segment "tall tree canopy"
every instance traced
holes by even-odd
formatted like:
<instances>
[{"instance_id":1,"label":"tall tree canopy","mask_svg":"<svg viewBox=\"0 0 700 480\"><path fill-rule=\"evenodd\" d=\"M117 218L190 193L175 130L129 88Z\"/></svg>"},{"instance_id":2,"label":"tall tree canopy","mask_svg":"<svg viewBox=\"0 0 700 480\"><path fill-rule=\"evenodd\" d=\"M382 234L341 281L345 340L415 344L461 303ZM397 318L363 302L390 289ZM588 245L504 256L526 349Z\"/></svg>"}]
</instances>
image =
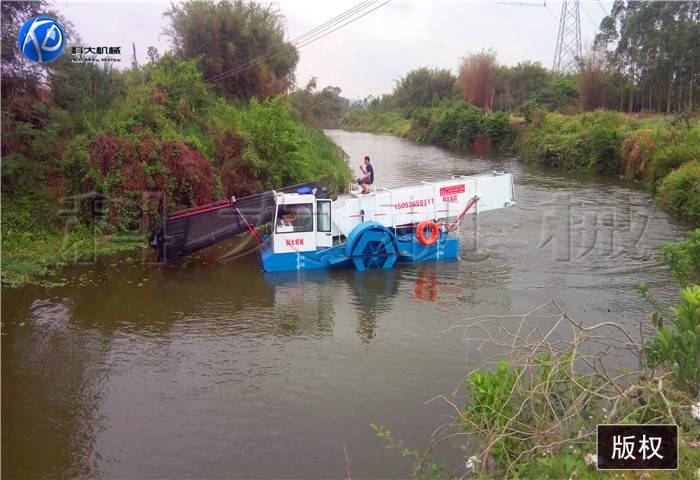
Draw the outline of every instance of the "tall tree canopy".
<instances>
[{"instance_id":1,"label":"tall tree canopy","mask_svg":"<svg viewBox=\"0 0 700 480\"><path fill-rule=\"evenodd\" d=\"M349 100L340 95L341 89L335 86L328 86L317 92L317 77L312 77L307 84L304 89L298 89L288 95L288 99L299 115L301 119L317 127L330 128L338 128L342 117L349 107Z\"/></svg>"},{"instance_id":2,"label":"tall tree canopy","mask_svg":"<svg viewBox=\"0 0 700 480\"><path fill-rule=\"evenodd\" d=\"M612 5L611 14L603 19L596 41L597 46L606 48L609 65L626 75L630 84L627 109L631 111L644 109L671 112L698 104L696 88L700 75L700 2L662 1L617 1Z\"/></svg>"},{"instance_id":3,"label":"tall tree canopy","mask_svg":"<svg viewBox=\"0 0 700 480\"><path fill-rule=\"evenodd\" d=\"M216 84L229 98L240 100L256 97L270 97L288 89L294 84L294 70L299 57L294 45L284 39L283 17L272 7L242 0L213 2L198 0L192 0L172 7L166 14L172 23L166 31L170 38L175 53L186 58L196 58L200 60L205 79L217 79Z\"/></svg>"},{"instance_id":4,"label":"tall tree canopy","mask_svg":"<svg viewBox=\"0 0 700 480\"><path fill-rule=\"evenodd\" d=\"M1 50L2 83L3 96L7 96L10 91L21 90L35 90L42 73L42 65L31 62L25 58L17 47L18 32L25 21L32 17L40 15L42 11L46 6L46 1L10 2L1 2L0 7L2 24L0 45Z\"/></svg>"},{"instance_id":5,"label":"tall tree canopy","mask_svg":"<svg viewBox=\"0 0 700 480\"><path fill-rule=\"evenodd\" d=\"M523 61L512 67L502 65L498 67L498 72L496 80L496 89L494 101L492 106L496 110L504 110L517 109L529 99L531 99L536 92L548 84L552 78L552 73L543 66L540 62L534 61Z\"/></svg>"},{"instance_id":6,"label":"tall tree canopy","mask_svg":"<svg viewBox=\"0 0 700 480\"><path fill-rule=\"evenodd\" d=\"M462 59L459 70L458 85L464 96L468 99L471 104L485 109L491 111L496 88L496 84L498 76L498 66L496 62L496 53L490 49L475 53L469 54Z\"/></svg>"},{"instance_id":7,"label":"tall tree canopy","mask_svg":"<svg viewBox=\"0 0 700 480\"><path fill-rule=\"evenodd\" d=\"M437 105L441 100L453 97L457 94L456 83L456 79L448 69L434 69L423 67L409 72L406 76L398 80L392 94L395 105L400 108L421 107L427 107Z\"/></svg>"}]
</instances>

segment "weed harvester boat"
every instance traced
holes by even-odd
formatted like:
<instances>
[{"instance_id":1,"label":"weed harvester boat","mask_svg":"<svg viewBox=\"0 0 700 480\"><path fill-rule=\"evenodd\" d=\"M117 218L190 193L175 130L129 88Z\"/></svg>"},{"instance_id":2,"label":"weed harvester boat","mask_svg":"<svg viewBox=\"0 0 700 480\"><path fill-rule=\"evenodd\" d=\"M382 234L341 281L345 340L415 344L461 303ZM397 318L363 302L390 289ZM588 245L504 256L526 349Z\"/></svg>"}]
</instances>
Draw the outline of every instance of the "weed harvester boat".
<instances>
[{"instance_id":1,"label":"weed harvester boat","mask_svg":"<svg viewBox=\"0 0 700 480\"><path fill-rule=\"evenodd\" d=\"M306 183L236 199L232 199L176 212L166 215L163 229L152 235L151 242L162 261L173 261L191 253L247 231L259 242L262 267L266 272L276 272L329 268L351 265L361 271L371 268L392 268L396 262L413 262L457 258L459 251L458 226L467 213L477 214L515 205L512 175L501 171L487 174L455 177L445 180L391 189L382 187L364 195L358 190L331 199L326 189L317 183ZM271 232L261 238L254 228L272 222Z\"/></svg>"}]
</instances>

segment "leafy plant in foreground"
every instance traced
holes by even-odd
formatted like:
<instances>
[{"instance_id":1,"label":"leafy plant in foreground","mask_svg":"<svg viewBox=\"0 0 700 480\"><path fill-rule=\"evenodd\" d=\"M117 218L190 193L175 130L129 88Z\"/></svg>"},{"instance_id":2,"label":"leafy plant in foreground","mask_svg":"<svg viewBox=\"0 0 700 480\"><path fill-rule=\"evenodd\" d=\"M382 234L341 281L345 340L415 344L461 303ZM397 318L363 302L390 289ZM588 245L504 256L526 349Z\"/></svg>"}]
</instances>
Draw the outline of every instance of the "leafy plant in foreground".
<instances>
[{"instance_id":1,"label":"leafy plant in foreground","mask_svg":"<svg viewBox=\"0 0 700 480\"><path fill-rule=\"evenodd\" d=\"M651 367L663 367L670 372L677 386L695 395L699 394L700 380L700 285L694 285L681 290L681 303L672 309L675 317L673 327L661 326L657 328L657 338L645 346L645 357Z\"/></svg>"}]
</instances>

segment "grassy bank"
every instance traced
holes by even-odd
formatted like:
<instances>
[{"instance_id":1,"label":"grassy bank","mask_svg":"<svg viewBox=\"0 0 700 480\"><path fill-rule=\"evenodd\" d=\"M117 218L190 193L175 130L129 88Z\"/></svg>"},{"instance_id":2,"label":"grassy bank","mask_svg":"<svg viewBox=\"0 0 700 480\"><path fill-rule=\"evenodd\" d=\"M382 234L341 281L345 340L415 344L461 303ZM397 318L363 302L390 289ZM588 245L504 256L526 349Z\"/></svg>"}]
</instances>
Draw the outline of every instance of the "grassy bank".
<instances>
[{"instance_id":1,"label":"grassy bank","mask_svg":"<svg viewBox=\"0 0 700 480\"><path fill-rule=\"evenodd\" d=\"M144 245L143 238L126 235L104 235L95 231L94 227L79 223L68 222L63 228L55 217L53 199L50 195L38 193L28 193L19 197L4 200L2 207L2 285L17 286L33 282L48 285L54 283L50 277L57 267L79 261L91 261L97 256L114 254L123 251L131 250Z\"/></svg>"},{"instance_id":2,"label":"grassy bank","mask_svg":"<svg viewBox=\"0 0 700 480\"><path fill-rule=\"evenodd\" d=\"M675 118L640 120L618 113L599 111L570 116L537 111L530 114L529 121L518 138L518 152L521 159L527 163L553 166L570 170L580 170L607 175L620 175L642 181L656 197L658 201L675 216L700 226L700 170L697 165L700 160L700 120Z\"/></svg>"},{"instance_id":3,"label":"grassy bank","mask_svg":"<svg viewBox=\"0 0 700 480\"><path fill-rule=\"evenodd\" d=\"M228 198L232 195L241 196L306 180L319 180L335 192L345 189L352 176L341 151L319 130L302 122L283 96L261 101L254 99L244 103L232 104L204 83L196 63L167 56L136 71L118 72L95 70L94 75L113 84L110 96L99 103L63 108L57 98L40 100L17 96L6 100L2 118L3 142L2 237L2 282L6 285L18 285L38 279L52 267L85 256L114 252L133 247L135 242L113 241L118 237L143 238L165 210L170 211Z\"/></svg>"},{"instance_id":4,"label":"grassy bank","mask_svg":"<svg viewBox=\"0 0 700 480\"><path fill-rule=\"evenodd\" d=\"M437 107L415 109L404 111L380 111L356 108L346 114L341 124L345 129L398 135L418 143L433 144L461 151L482 152L489 149L519 156L526 163L608 175L623 176L643 182L656 197L659 202L675 216L700 226L700 122L698 118L674 117L639 119L615 112L599 111L570 115L548 112L536 108L524 109L524 118L516 118L504 112L488 113L461 100L443 102Z\"/></svg>"},{"instance_id":5,"label":"grassy bank","mask_svg":"<svg viewBox=\"0 0 700 480\"><path fill-rule=\"evenodd\" d=\"M404 112L388 111L377 111L361 109L352 109L346 114L341 123L341 127L348 130L395 134L421 144L433 144L463 151L481 151L491 148L507 151L512 150L517 134L517 128L511 121L509 115L502 112L489 114L481 108L475 107L462 100L444 101L435 107L417 107Z\"/></svg>"}]
</instances>

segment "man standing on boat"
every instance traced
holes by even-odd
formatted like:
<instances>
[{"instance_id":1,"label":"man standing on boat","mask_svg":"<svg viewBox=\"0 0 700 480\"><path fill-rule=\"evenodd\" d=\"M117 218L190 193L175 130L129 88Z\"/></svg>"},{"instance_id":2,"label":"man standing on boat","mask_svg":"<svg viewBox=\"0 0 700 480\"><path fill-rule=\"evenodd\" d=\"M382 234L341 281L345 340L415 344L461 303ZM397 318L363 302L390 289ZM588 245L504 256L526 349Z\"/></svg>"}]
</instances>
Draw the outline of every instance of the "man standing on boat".
<instances>
[{"instance_id":1,"label":"man standing on boat","mask_svg":"<svg viewBox=\"0 0 700 480\"><path fill-rule=\"evenodd\" d=\"M370 193L369 185L373 184L374 180L374 172L373 167L370 162L370 157L365 155L364 160L364 166L360 165L360 169L364 175L358 179L358 183L362 188L362 194L366 194Z\"/></svg>"}]
</instances>

